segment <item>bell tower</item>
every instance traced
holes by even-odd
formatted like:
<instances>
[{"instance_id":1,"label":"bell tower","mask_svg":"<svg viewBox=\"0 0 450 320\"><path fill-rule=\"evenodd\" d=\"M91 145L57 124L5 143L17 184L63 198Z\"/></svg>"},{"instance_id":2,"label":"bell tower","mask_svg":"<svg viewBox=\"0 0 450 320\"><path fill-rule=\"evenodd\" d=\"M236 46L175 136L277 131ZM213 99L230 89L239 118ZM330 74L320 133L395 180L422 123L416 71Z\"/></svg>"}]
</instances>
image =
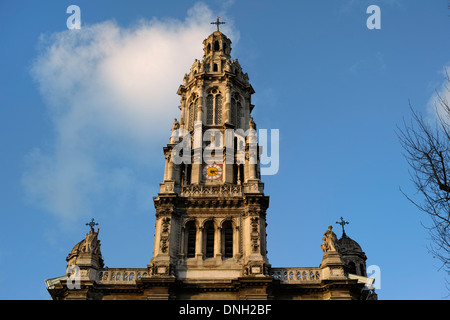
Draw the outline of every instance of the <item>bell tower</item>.
<instances>
[{"instance_id":1,"label":"bell tower","mask_svg":"<svg viewBox=\"0 0 450 320\"><path fill-rule=\"evenodd\" d=\"M231 40L219 30L219 19L216 30L203 41L204 54L201 61L195 60L189 72L185 75L177 93L180 97L180 117L174 121L169 142L163 149L165 160L164 178L158 196L154 198L156 217L153 257L149 263L150 277L172 277L182 281L196 281L216 279L229 280L248 277L268 277L269 264L267 256L266 233L266 212L270 198L264 195L264 186L260 178L260 162L255 123L251 115L254 106L251 102L251 95L255 92L237 59L231 59Z\"/></svg>"}]
</instances>

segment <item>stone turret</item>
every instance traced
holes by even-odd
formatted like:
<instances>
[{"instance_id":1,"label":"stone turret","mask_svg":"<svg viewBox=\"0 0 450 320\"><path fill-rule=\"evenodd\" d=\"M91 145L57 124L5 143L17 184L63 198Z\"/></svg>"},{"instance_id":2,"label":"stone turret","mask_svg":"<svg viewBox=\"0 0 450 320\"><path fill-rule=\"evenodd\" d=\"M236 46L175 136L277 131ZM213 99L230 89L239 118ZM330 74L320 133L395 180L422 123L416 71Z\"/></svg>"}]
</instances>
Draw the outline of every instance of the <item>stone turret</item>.
<instances>
[{"instance_id":1,"label":"stone turret","mask_svg":"<svg viewBox=\"0 0 450 320\"><path fill-rule=\"evenodd\" d=\"M100 248L100 240L98 240L99 229L95 232L93 227L90 227L90 231L86 235L85 239L84 239L75 245L69 254L66 259L68 273L79 272L79 280L95 280L97 276L97 272L104 267L104 263ZM79 267L79 271L75 269Z\"/></svg>"},{"instance_id":2,"label":"stone turret","mask_svg":"<svg viewBox=\"0 0 450 320\"><path fill-rule=\"evenodd\" d=\"M337 242L339 248L339 252L343 261L345 265L345 272L348 274L353 274L361 276L366 276L366 262L367 258L365 254L358 243L349 237L344 232L341 238Z\"/></svg>"}]
</instances>

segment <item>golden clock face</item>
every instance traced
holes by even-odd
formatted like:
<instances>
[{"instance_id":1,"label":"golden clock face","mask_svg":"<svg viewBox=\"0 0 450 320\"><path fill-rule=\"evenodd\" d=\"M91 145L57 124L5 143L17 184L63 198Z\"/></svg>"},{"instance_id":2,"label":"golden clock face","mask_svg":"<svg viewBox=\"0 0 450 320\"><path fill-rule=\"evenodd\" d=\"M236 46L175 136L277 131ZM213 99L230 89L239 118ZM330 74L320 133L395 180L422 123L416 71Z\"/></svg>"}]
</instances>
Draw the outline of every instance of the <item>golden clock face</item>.
<instances>
[{"instance_id":1,"label":"golden clock face","mask_svg":"<svg viewBox=\"0 0 450 320\"><path fill-rule=\"evenodd\" d=\"M204 168L203 173L206 179L216 179L220 178L222 174L222 167L216 164L209 164L211 165L206 165Z\"/></svg>"}]
</instances>

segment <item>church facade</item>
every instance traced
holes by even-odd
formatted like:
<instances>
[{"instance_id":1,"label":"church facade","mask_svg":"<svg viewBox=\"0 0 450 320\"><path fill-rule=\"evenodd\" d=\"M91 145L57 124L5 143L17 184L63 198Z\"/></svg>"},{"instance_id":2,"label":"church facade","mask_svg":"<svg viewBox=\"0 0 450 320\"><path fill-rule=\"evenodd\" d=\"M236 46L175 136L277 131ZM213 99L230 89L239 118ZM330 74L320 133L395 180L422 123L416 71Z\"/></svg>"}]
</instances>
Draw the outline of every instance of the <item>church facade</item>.
<instances>
[{"instance_id":1,"label":"church facade","mask_svg":"<svg viewBox=\"0 0 450 320\"><path fill-rule=\"evenodd\" d=\"M144 268L105 268L100 248L99 231L95 231L93 222L86 237L74 247L67 258L67 270L64 276L45 280L52 299L212 299L216 300L325 299L375 299L376 295L371 285L373 279L366 276L365 255L357 243L345 235L338 240L331 227L324 233L322 240L323 260L315 267L300 267L284 268L272 267L267 256L266 217L270 198L264 194L264 184L261 180L260 157L256 126L251 114L254 107L250 100L254 91L238 60L231 58L231 40L218 29L203 41L204 53L202 60L196 60L177 91L181 101L179 120L175 118L169 142L163 149L165 164L164 178L160 186L160 191L154 199L156 220L153 256Z\"/></svg>"}]
</instances>

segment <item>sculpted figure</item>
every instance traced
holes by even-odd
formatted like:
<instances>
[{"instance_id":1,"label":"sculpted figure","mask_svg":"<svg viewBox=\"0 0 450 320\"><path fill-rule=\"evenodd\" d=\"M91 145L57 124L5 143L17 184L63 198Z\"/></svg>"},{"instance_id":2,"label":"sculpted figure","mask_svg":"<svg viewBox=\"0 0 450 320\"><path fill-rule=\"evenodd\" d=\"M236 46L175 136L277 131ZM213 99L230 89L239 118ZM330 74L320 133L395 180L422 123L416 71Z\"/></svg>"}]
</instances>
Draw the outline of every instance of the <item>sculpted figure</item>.
<instances>
[{"instance_id":1,"label":"sculpted figure","mask_svg":"<svg viewBox=\"0 0 450 320\"><path fill-rule=\"evenodd\" d=\"M331 251L337 251L337 246L336 241L337 243L337 238L336 234L332 231L332 226L329 226L327 231L324 233L323 242L321 246L322 249L324 253Z\"/></svg>"},{"instance_id":2,"label":"sculpted figure","mask_svg":"<svg viewBox=\"0 0 450 320\"><path fill-rule=\"evenodd\" d=\"M250 117L249 125L250 129L252 129L256 130L256 126L255 122L254 122L252 117Z\"/></svg>"},{"instance_id":3,"label":"sculpted figure","mask_svg":"<svg viewBox=\"0 0 450 320\"><path fill-rule=\"evenodd\" d=\"M180 128L180 125L176 118L175 117L174 122L172 126L172 129L170 130L174 131Z\"/></svg>"},{"instance_id":4,"label":"sculpted figure","mask_svg":"<svg viewBox=\"0 0 450 320\"><path fill-rule=\"evenodd\" d=\"M76 265L81 255L89 254L98 259L99 265L101 267L103 267L103 261L100 247L101 245L98 239L98 230L96 233L92 227L91 227L89 232L84 239L75 245L71 251L66 259L68 265Z\"/></svg>"}]
</instances>

